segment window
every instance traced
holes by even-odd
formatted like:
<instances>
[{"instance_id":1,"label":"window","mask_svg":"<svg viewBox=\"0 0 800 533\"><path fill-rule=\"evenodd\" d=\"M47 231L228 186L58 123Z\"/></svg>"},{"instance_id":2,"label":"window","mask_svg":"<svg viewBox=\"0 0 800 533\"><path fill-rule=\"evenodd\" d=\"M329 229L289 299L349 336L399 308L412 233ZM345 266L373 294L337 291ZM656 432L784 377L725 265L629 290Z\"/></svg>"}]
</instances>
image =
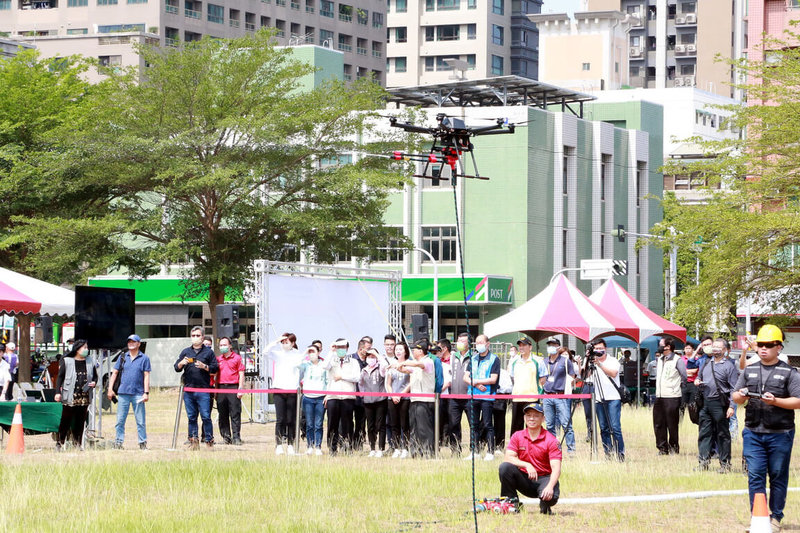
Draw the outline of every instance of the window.
<instances>
[{"instance_id":1,"label":"window","mask_svg":"<svg viewBox=\"0 0 800 533\"><path fill-rule=\"evenodd\" d=\"M353 10L352 6L344 4L339 4L339 20L346 22L352 22L352 16Z\"/></svg>"},{"instance_id":2,"label":"window","mask_svg":"<svg viewBox=\"0 0 800 533\"><path fill-rule=\"evenodd\" d=\"M436 71L447 71L452 70L452 67L445 62L446 59L457 59L457 57L449 56L436 56Z\"/></svg>"},{"instance_id":3,"label":"window","mask_svg":"<svg viewBox=\"0 0 800 533\"><path fill-rule=\"evenodd\" d=\"M467 39L470 40L475 40L476 38L476 24L467 24Z\"/></svg>"},{"instance_id":4,"label":"window","mask_svg":"<svg viewBox=\"0 0 800 533\"><path fill-rule=\"evenodd\" d=\"M640 202L642 195L646 193L645 189L647 176L646 175L646 163L642 161L637 162L636 183L636 207L640 207Z\"/></svg>"},{"instance_id":5,"label":"window","mask_svg":"<svg viewBox=\"0 0 800 533\"><path fill-rule=\"evenodd\" d=\"M224 7L222 6L212 4L208 4L207 8L207 18L209 22L220 23L224 23Z\"/></svg>"},{"instance_id":6,"label":"window","mask_svg":"<svg viewBox=\"0 0 800 533\"><path fill-rule=\"evenodd\" d=\"M147 0L127 0L127 4L143 4L147 3Z\"/></svg>"},{"instance_id":7,"label":"window","mask_svg":"<svg viewBox=\"0 0 800 533\"><path fill-rule=\"evenodd\" d=\"M460 8L460 0L437 0L437 10L456 10Z\"/></svg>"},{"instance_id":8,"label":"window","mask_svg":"<svg viewBox=\"0 0 800 533\"><path fill-rule=\"evenodd\" d=\"M582 70L585 71L589 71L591 67L590 68L590 63L586 62L585 62L583 63L582 64Z\"/></svg>"},{"instance_id":9,"label":"window","mask_svg":"<svg viewBox=\"0 0 800 533\"><path fill-rule=\"evenodd\" d=\"M374 28L382 28L384 23L384 17L383 13L373 12L372 20L372 24Z\"/></svg>"},{"instance_id":10,"label":"window","mask_svg":"<svg viewBox=\"0 0 800 533\"><path fill-rule=\"evenodd\" d=\"M395 63L395 72L399 72L398 73L407 71L407 58L405 57L398 57L394 59Z\"/></svg>"},{"instance_id":11,"label":"window","mask_svg":"<svg viewBox=\"0 0 800 533\"><path fill-rule=\"evenodd\" d=\"M492 0L492 13L497 14L503 15L504 13L504 0Z\"/></svg>"},{"instance_id":12,"label":"window","mask_svg":"<svg viewBox=\"0 0 800 533\"><path fill-rule=\"evenodd\" d=\"M426 0L426 6L425 10L428 11L434 11L435 9L435 7L434 0Z\"/></svg>"},{"instance_id":13,"label":"window","mask_svg":"<svg viewBox=\"0 0 800 533\"><path fill-rule=\"evenodd\" d=\"M88 6L88 0L68 0L67 3L67 7L83 7Z\"/></svg>"},{"instance_id":14,"label":"window","mask_svg":"<svg viewBox=\"0 0 800 533\"><path fill-rule=\"evenodd\" d=\"M470 54L466 56L466 60L469 66L469 70L474 70L476 65L476 55L474 54Z\"/></svg>"},{"instance_id":15,"label":"window","mask_svg":"<svg viewBox=\"0 0 800 533\"><path fill-rule=\"evenodd\" d=\"M0 10L10 10L11 8L11 0L0 0Z\"/></svg>"},{"instance_id":16,"label":"window","mask_svg":"<svg viewBox=\"0 0 800 533\"><path fill-rule=\"evenodd\" d=\"M319 44L322 46L328 46L332 48L333 46L334 32L322 29L321 28L319 35Z\"/></svg>"},{"instance_id":17,"label":"window","mask_svg":"<svg viewBox=\"0 0 800 533\"><path fill-rule=\"evenodd\" d=\"M122 25L104 25L98 26L98 33L105 33L128 32L145 32L145 24L124 24Z\"/></svg>"},{"instance_id":18,"label":"window","mask_svg":"<svg viewBox=\"0 0 800 533\"><path fill-rule=\"evenodd\" d=\"M320 14L325 17L333 18L334 14L333 9L333 2L328 0L320 0Z\"/></svg>"},{"instance_id":19,"label":"window","mask_svg":"<svg viewBox=\"0 0 800 533\"><path fill-rule=\"evenodd\" d=\"M568 193L568 178L569 162L568 147L564 146L564 151L562 163L562 193L565 197Z\"/></svg>"},{"instance_id":20,"label":"window","mask_svg":"<svg viewBox=\"0 0 800 533\"><path fill-rule=\"evenodd\" d=\"M352 37L348 35L340 33L338 37L338 44L337 49L346 52L352 52Z\"/></svg>"},{"instance_id":21,"label":"window","mask_svg":"<svg viewBox=\"0 0 800 533\"><path fill-rule=\"evenodd\" d=\"M434 69L434 64L435 60L434 57L425 57L425 71L433 71Z\"/></svg>"},{"instance_id":22,"label":"window","mask_svg":"<svg viewBox=\"0 0 800 533\"><path fill-rule=\"evenodd\" d=\"M401 13L407 12L407 0L396 0L395 9L396 12Z\"/></svg>"},{"instance_id":23,"label":"window","mask_svg":"<svg viewBox=\"0 0 800 533\"><path fill-rule=\"evenodd\" d=\"M459 38L459 25L445 25L437 27L437 40L441 41L458 40Z\"/></svg>"},{"instance_id":24,"label":"window","mask_svg":"<svg viewBox=\"0 0 800 533\"><path fill-rule=\"evenodd\" d=\"M603 233L601 233L600 238L600 258L605 258L606 239L606 235Z\"/></svg>"},{"instance_id":25,"label":"window","mask_svg":"<svg viewBox=\"0 0 800 533\"><path fill-rule=\"evenodd\" d=\"M568 234L568 230L563 228L562 233L562 268L567 268L567 254Z\"/></svg>"},{"instance_id":26,"label":"window","mask_svg":"<svg viewBox=\"0 0 800 533\"><path fill-rule=\"evenodd\" d=\"M696 11L696 6L694 2L686 2L681 4L681 12L684 13L695 13Z\"/></svg>"},{"instance_id":27,"label":"window","mask_svg":"<svg viewBox=\"0 0 800 533\"><path fill-rule=\"evenodd\" d=\"M395 42L402 43L408 42L407 41L407 27L397 27L395 30Z\"/></svg>"},{"instance_id":28,"label":"window","mask_svg":"<svg viewBox=\"0 0 800 533\"><path fill-rule=\"evenodd\" d=\"M113 67L120 66L122 63L121 59L121 55L107 55L105 56L99 56L98 58L100 67Z\"/></svg>"},{"instance_id":29,"label":"window","mask_svg":"<svg viewBox=\"0 0 800 533\"><path fill-rule=\"evenodd\" d=\"M434 41L435 37L435 27L433 26L426 26L425 29L425 41Z\"/></svg>"},{"instance_id":30,"label":"window","mask_svg":"<svg viewBox=\"0 0 800 533\"><path fill-rule=\"evenodd\" d=\"M630 39L630 46L633 48L639 48L641 43L641 39L640 36L631 36Z\"/></svg>"},{"instance_id":31,"label":"window","mask_svg":"<svg viewBox=\"0 0 800 533\"><path fill-rule=\"evenodd\" d=\"M468 9L476 9L477 7L477 0L467 0L467 5Z\"/></svg>"},{"instance_id":32,"label":"window","mask_svg":"<svg viewBox=\"0 0 800 533\"><path fill-rule=\"evenodd\" d=\"M77 28L75 29L68 29L67 31L67 35L83 35L88 34L88 28Z\"/></svg>"},{"instance_id":33,"label":"window","mask_svg":"<svg viewBox=\"0 0 800 533\"><path fill-rule=\"evenodd\" d=\"M693 64L682 64L680 67L680 71L682 75L694 75L695 73L695 65Z\"/></svg>"},{"instance_id":34,"label":"window","mask_svg":"<svg viewBox=\"0 0 800 533\"><path fill-rule=\"evenodd\" d=\"M493 75L503 75L504 71L504 58L500 56L492 55L491 58L491 71Z\"/></svg>"},{"instance_id":35,"label":"window","mask_svg":"<svg viewBox=\"0 0 800 533\"><path fill-rule=\"evenodd\" d=\"M680 43L685 45L688 44L694 44L696 40L696 34L694 33L682 33L684 34L680 34Z\"/></svg>"},{"instance_id":36,"label":"window","mask_svg":"<svg viewBox=\"0 0 800 533\"><path fill-rule=\"evenodd\" d=\"M500 45L504 45L504 28L501 26L492 24L492 40L493 44Z\"/></svg>"},{"instance_id":37,"label":"window","mask_svg":"<svg viewBox=\"0 0 800 533\"><path fill-rule=\"evenodd\" d=\"M355 11L357 11L357 20L358 24L362 25L366 25L368 24L369 16L369 11L359 8Z\"/></svg>"},{"instance_id":38,"label":"window","mask_svg":"<svg viewBox=\"0 0 800 533\"><path fill-rule=\"evenodd\" d=\"M375 253L370 255L370 260L374 262L399 262L403 260L404 251L401 246L401 244L403 237L403 232L401 227L388 227L384 228L392 235L388 239L386 249L378 249Z\"/></svg>"},{"instance_id":39,"label":"window","mask_svg":"<svg viewBox=\"0 0 800 533\"><path fill-rule=\"evenodd\" d=\"M456 261L456 226L442 226L440 227L422 227L422 248L431 254L434 260L442 262L452 262Z\"/></svg>"},{"instance_id":40,"label":"window","mask_svg":"<svg viewBox=\"0 0 800 533\"><path fill-rule=\"evenodd\" d=\"M315 9L315 5L314 0L306 0L305 7L305 11L308 13L314 13Z\"/></svg>"}]
</instances>

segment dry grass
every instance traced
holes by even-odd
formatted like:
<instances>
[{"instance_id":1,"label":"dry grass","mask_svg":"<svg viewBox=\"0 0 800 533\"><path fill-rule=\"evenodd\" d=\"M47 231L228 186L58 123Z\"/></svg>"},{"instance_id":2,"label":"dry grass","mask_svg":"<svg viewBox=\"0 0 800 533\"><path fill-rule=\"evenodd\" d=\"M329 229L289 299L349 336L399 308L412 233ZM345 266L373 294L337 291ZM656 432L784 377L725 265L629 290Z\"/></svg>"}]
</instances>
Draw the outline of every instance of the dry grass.
<instances>
[{"instance_id":1,"label":"dry grass","mask_svg":"<svg viewBox=\"0 0 800 533\"><path fill-rule=\"evenodd\" d=\"M194 453L166 450L171 442L177 394L170 390L156 392L148 406L149 453L140 452L135 445L135 428L132 413L129 420L126 451L96 450L54 453L50 436L26 437L27 452L23 457L0 456L0 528L7 531L183 531L237 531L470 531L474 528L469 510L471 493L469 463L446 456L437 460L413 460L371 459L364 456L340 457L276 457L272 454L274 425L244 424L242 433L245 447L219 446ZM747 489L746 477L739 472L727 475L695 472L697 429L687 419L682 423L681 456L657 457L649 409L624 409L623 426L628 462L590 461L582 411L576 412L577 457L566 459L561 483L562 497L669 493L705 490ZM555 516L545 518L529 508L519 516L478 515L480 531L514 531L526 529L604 531L741 531L750 522L746 495L733 497L648 503L580 505L558 504ZM478 462L476 466L477 496L498 495L497 462ZM795 493L790 493L786 511L785 530L800 529L800 503ZM733 446L734 467L738 467L741 450L740 438ZM112 436L114 417L105 417L104 436ZM795 456L789 486L797 485L797 460ZM185 440L186 424L182 419L178 446Z\"/></svg>"}]
</instances>

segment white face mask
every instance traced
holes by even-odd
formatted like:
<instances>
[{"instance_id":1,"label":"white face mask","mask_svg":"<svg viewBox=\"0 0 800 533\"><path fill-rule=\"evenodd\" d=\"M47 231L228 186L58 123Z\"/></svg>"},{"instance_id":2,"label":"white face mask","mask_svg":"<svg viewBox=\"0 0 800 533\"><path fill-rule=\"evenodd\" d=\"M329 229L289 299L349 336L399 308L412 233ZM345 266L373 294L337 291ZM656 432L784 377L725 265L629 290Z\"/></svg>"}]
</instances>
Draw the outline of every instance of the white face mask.
<instances>
[{"instance_id":1,"label":"white face mask","mask_svg":"<svg viewBox=\"0 0 800 533\"><path fill-rule=\"evenodd\" d=\"M368 366L371 368L375 366L377 363L377 358L373 357L367 357L366 361Z\"/></svg>"},{"instance_id":2,"label":"white face mask","mask_svg":"<svg viewBox=\"0 0 800 533\"><path fill-rule=\"evenodd\" d=\"M486 352L488 348L486 344L476 344L476 349L478 353L482 353Z\"/></svg>"},{"instance_id":3,"label":"white face mask","mask_svg":"<svg viewBox=\"0 0 800 533\"><path fill-rule=\"evenodd\" d=\"M291 343L282 343L281 346L284 351L291 351L293 347Z\"/></svg>"},{"instance_id":4,"label":"white face mask","mask_svg":"<svg viewBox=\"0 0 800 533\"><path fill-rule=\"evenodd\" d=\"M467 343L465 342L457 342L456 346L458 351L461 352L466 351L467 349Z\"/></svg>"},{"instance_id":5,"label":"white face mask","mask_svg":"<svg viewBox=\"0 0 800 533\"><path fill-rule=\"evenodd\" d=\"M549 355L553 355L556 354L557 350L557 347L553 346L548 346L547 348L547 352Z\"/></svg>"},{"instance_id":6,"label":"white face mask","mask_svg":"<svg viewBox=\"0 0 800 533\"><path fill-rule=\"evenodd\" d=\"M703 352L708 355L712 354L713 350L713 347L710 345L708 345L703 347Z\"/></svg>"},{"instance_id":7,"label":"white face mask","mask_svg":"<svg viewBox=\"0 0 800 533\"><path fill-rule=\"evenodd\" d=\"M318 362L319 358L319 357L318 353L314 352L310 352L312 353L309 353L309 360L313 363L314 363Z\"/></svg>"}]
</instances>

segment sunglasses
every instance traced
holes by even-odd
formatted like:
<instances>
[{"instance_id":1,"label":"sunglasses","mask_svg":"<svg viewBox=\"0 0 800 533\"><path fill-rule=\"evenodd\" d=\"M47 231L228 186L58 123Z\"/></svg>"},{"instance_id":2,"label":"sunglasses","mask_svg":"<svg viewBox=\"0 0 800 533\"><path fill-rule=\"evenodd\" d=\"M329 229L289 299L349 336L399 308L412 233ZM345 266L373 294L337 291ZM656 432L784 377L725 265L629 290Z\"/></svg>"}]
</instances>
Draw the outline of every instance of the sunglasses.
<instances>
[{"instance_id":1,"label":"sunglasses","mask_svg":"<svg viewBox=\"0 0 800 533\"><path fill-rule=\"evenodd\" d=\"M774 348L780 345L776 342L759 342L757 343L756 343L758 348L769 348L767 349Z\"/></svg>"}]
</instances>

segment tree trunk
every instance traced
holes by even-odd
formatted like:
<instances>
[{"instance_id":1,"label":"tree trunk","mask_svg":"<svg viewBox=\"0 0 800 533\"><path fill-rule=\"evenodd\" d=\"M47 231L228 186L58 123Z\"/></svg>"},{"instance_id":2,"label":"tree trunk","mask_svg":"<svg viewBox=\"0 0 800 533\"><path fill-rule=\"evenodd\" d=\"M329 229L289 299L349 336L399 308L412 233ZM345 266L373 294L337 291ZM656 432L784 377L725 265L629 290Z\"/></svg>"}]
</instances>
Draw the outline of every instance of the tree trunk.
<instances>
[{"instance_id":1,"label":"tree trunk","mask_svg":"<svg viewBox=\"0 0 800 533\"><path fill-rule=\"evenodd\" d=\"M18 383L26 383L31 381L31 341L30 337L31 315L21 314L17 316L19 326L18 353L19 357L18 378Z\"/></svg>"},{"instance_id":2,"label":"tree trunk","mask_svg":"<svg viewBox=\"0 0 800 533\"><path fill-rule=\"evenodd\" d=\"M212 324L212 336L214 347L217 348L218 330L218 326L216 318L216 309L217 305L223 304L225 300L225 287L214 283L209 283L209 297L208 301Z\"/></svg>"}]
</instances>

